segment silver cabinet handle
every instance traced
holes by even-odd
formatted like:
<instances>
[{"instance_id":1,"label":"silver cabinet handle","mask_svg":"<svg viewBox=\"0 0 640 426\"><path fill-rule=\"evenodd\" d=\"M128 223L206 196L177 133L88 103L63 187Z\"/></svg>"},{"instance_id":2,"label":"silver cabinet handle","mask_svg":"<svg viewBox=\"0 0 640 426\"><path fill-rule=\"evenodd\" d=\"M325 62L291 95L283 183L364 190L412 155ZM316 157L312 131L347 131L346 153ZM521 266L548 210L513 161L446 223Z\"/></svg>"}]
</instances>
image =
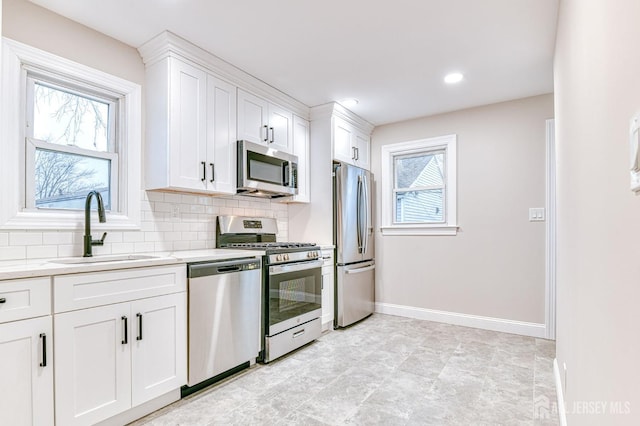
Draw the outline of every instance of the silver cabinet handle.
<instances>
[{"instance_id":1,"label":"silver cabinet handle","mask_svg":"<svg viewBox=\"0 0 640 426\"><path fill-rule=\"evenodd\" d=\"M271 133L271 137L269 143L273 143L275 138L275 134L274 129L275 128L271 127L269 129Z\"/></svg>"},{"instance_id":2,"label":"silver cabinet handle","mask_svg":"<svg viewBox=\"0 0 640 426\"><path fill-rule=\"evenodd\" d=\"M356 155L355 159L356 161L359 160L359 148L355 147L355 155Z\"/></svg>"},{"instance_id":3,"label":"silver cabinet handle","mask_svg":"<svg viewBox=\"0 0 640 426\"><path fill-rule=\"evenodd\" d=\"M202 168L202 174L201 181L204 182L205 182L206 178L206 162L204 161L201 162Z\"/></svg>"},{"instance_id":4,"label":"silver cabinet handle","mask_svg":"<svg viewBox=\"0 0 640 426\"><path fill-rule=\"evenodd\" d=\"M268 142L269 141L268 134L268 127L269 126L265 125L263 127L265 131L265 136L263 140L264 142Z\"/></svg>"},{"instance_id":5,"label":"silver cabinet handle","mask_svg":"<svg viewBox=\"0 0 640 426\"><path fill-rule=\"evenodd\" d=\"M352 147L352 160L355 160L356 158L356 147Z\"/></svg>"},{"instance_id":6,"label":"silver cabinet handle","mask_svg":"<svg viewBox=\"0 0 640 426\"><path fill-rule=\"evenodd\" d=\"M305 329L302 329L302 330L295 332L292 337L295 338L299 337L305 334Z\"/></svg>"},{"instance_id":7,"label":"silver cabinet handle","mask_svg":"<svg viewBox=\"0 0 640 426\"><path fill-rule=\"evenodd\" d=\"M211 168L211 177L210 182L213 183L215 179L215 174L214 163L209 163L209 164Z\"/></svg>"}]
</instances>

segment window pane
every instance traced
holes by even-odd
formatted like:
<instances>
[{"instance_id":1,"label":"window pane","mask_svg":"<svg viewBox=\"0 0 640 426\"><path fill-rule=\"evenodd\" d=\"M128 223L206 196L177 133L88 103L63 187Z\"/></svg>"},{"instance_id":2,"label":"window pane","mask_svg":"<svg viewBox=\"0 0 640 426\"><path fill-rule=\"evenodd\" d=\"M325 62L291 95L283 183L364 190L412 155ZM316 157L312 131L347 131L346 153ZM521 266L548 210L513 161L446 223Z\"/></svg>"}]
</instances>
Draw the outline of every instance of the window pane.
<instances>
[{"instance_id":1,"label":"window pane","mask_svg":"<svg viewBox=\"0 0 640 426\"><path fill-rule=\"evenodd\" d=\"M444 193L443 189L430 190L398 192L395 195L396 200L395 219L395 223L440 223L444 222Z\"/></svg>"},{"instance_id":2,"label":"window pane","mask_svg":"<svg viewBox=\"0 0 640 426\"><path fill-rule=\"evenodd\" d=\"M409 188L429 186L444 186L444 152L440 151L438 152L432 152L419 155L405 156L399 156L394 158L395 184L395 188Z\"/></svg>"},{"instance_id":3,"label":"window pane","mask_svg":"<svg viewBox=\"0 0 640 426\"><path fill-rule=\"evenodd\" d=\"M111 161L107 159L95 158L41 149L37 148L35 154L35 205L39 208L74 209L83 209L87 193L92 190L96 190L100 192L107 210L111 210L110 189L110 177Z\"/></svg>"},{"instance_id":4,"label":"window pane","mask_svg":"<svg viewBox=\"0 0 640 426\"><path fill-rule=\"evenodd\" d=\"M109 152L108 137L109 104L43 85L36 82L34 86L34 113L33 136L37 139L56 144L76 146L85 149L103 152Z\"/></svg>"}]
</instances>

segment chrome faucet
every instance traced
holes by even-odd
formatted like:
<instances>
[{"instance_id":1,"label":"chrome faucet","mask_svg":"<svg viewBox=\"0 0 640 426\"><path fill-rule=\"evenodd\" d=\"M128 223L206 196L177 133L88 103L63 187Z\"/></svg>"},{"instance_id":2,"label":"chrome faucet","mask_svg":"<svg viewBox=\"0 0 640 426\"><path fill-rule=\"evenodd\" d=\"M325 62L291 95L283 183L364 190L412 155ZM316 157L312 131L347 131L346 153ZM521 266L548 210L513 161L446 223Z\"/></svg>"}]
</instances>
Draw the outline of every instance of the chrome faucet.
<instances>
[{"instance_id":1,"label":"chrome faucet","mask_svg":"<svg viewBox=\"0 0 640 426\"><path fill-rule=\"evenodd\" d=\"M90 220L91 200L95 194L98 206L99 223L103 223L106 222L106 218L103 200L101 194L95 190L88 193L85 204L85 223L84 246L84 252L83 257L92 257L92 246L103 246L107 233L105 232L100 240L93 240L91 234Z\"/></svg>"}]
</instances>

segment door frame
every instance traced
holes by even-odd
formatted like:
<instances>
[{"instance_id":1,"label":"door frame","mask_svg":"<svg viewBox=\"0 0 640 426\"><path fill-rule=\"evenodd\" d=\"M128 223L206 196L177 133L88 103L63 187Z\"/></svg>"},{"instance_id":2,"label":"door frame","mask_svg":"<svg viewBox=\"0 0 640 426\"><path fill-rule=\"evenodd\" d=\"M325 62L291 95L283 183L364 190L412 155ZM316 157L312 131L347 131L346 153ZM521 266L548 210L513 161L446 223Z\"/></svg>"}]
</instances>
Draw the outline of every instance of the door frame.
<instances>
[{"instance_id":1,"label":"door frame","mask_svg":"<svg viewBox=\"0 0 640 426\"><path fill-rule=\"evenodd\" d=\"M556 230L557 224L557 200L556 196L557 182L557 169L555 135L555 119L547 119L546 123L546 202L547 210L546 214L545 273L545 338L555 340L556 334L556 280L557 254L556 250L557 238Z\"/></svg>"}]
</instances>

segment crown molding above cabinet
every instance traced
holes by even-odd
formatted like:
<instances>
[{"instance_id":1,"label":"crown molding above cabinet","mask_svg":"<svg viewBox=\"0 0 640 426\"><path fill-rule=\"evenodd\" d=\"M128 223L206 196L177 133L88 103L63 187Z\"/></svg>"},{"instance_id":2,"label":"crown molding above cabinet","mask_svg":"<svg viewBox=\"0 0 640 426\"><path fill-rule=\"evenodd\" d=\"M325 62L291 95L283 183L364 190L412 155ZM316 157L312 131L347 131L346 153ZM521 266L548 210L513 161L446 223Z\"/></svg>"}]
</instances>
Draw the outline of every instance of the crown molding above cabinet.
<instances>
[{"instance_id":1,"label":"crown molding above cabinet","mask_svg":"<svg viewBox=\"0 0 640 426\"><path fill-rule=\"evenodd\" d=\"M169 31L164 31L138 48L146 68L168 57L177 57L183 60L187 60L222 79L247 91L267 99L289 110L300 117L308 120L310 112L308 106L229 63Z\"/></svg>"}]
</instances>

